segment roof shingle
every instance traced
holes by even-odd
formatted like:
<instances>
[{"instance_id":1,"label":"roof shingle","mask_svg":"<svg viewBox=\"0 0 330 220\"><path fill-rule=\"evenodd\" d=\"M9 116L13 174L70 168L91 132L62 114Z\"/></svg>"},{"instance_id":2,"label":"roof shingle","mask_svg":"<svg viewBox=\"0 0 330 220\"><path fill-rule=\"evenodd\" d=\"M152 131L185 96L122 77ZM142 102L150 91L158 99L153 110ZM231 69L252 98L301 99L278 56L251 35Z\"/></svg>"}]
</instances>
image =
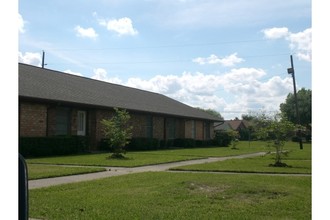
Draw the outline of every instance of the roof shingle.
<instances>
[{"instance_id":1,"label":"roof shingle","mask_svg":"<svg viewBox=\"0 0 330 220\"><path fill-rule=\"evenodd\" d=\"M67 102L102 107L116 107L131 110L185 117L199 119L204 119L214 121L222 121L222 120L205 112L189 106L161 94L151 92L119 85L83 77L73 75L57 71L19 63L19 96L25 98L30 98L63 102Z\"/></svg>"}]
</instances>

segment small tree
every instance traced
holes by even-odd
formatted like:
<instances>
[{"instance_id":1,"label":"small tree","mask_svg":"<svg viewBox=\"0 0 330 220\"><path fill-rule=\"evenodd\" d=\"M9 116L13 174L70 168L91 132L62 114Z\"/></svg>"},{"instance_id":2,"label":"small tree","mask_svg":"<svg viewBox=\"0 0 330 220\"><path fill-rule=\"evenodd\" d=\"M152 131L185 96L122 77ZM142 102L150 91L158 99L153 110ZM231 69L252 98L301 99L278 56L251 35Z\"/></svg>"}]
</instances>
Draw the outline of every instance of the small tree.
<instances>
[{"instance_id":1,"label":"small tree","mask_svg":"<svg viewBox=\"0 0 330 220\"><path fill-rule=\"evenodd\" d=\"M280 167L287 166L287 164L283 163L282 162L282 155L287 153L283 151L283 148L285 143L290 137L295 128L294 124L289 121L284 117L280 117L282 116L278 114L271 118L262 118L262 123L259 123L265 125L258 128L258 137L263 140L266 141L276 149L275 162L272 166Z\"/></svg>"},{"instance_id":2,"label":"small tree","mask_svg":"<svg viewBox=\"0 0 330 220\"><path fill-rule=\"evenodd\" d=\"M125 154L125 152L124 147L129 143L132 136L132 129L133 127L129 125L130 116L128 112L125 110L119 110L118 108L114 108L115 112L115 113L112 118L108 119L104 119L100 122L103 126L103 131L108 143L109 147L109 148L113 149L113 153L110 158L124 158L123 154Z\"/></svg>"},{"instance_id":3,"label":"small tree","mask_svg":"<svg viewBox=\"0 0 330 220\"><path fill-rule=\"evenodd\" d=\"M237 146L239 143L239 138L240 136L238 131L231 130L229 131L228 132L229 137L230 135L231 141L232 149L238 149Z\"/></svg>"}]
</instances>

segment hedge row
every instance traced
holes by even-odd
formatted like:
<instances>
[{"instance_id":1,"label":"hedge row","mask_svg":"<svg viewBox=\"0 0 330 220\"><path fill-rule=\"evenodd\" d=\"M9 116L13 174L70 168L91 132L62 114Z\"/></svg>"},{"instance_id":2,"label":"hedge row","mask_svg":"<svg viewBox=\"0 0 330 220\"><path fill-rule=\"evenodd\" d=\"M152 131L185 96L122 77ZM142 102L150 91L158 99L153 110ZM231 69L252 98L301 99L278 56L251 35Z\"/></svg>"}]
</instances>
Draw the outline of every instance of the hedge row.
<instances>
[{"instance_id":1,"label":"hedge row","mask_svg":"<svg viewBox=\"0 0 330 220\"><path fill-rule=\"evenodd\" d=\"M37 157L46 156L65 155L81 153L87 151L88 141L88 137L76 136L56 136L52 137L19 137L19 153L26 157Z\"/></svg>"},{"instance_id":2,"label":"hedge row","mask_svg":"<svg viewBox=\"0 0 330 220\"><path fill-rule=\"evenodd\" d=\"M76 136L55 136L53 137L20 137L19 142L19 153L26 157L26 158L31 157L53 156L60 155L67 155L81 153L88 151L89 140L88 137ZM129 144L124 148L127 150L139 151L140 150L152 150L176 148L188 148L212 146L228 146L231 141L230 137L225 133L217 133L217 134L214 140L197 140L186 138L180 138L168 140L161 140L154 138L148 138L140 137L132 138ZM100 150L109 151L108 143L106 139L102 139L99 143L98 149Z\"/></svg>"},{"instance_id":3,"label":"hedge row","mask_svg":"<svg viewBox=\"0 0 330 220\"><path fill-rule=\"evenodd\" d=\"M181 138L166 140L161 140L154 138L135 137L131 139L129 144L124 148L127 150L139 151L142 150L156 150L160 149L179 148L189 148L200 147L211 146L215 143L214 142L213 140L203 141L205 140L197 140L186 138ZM102 139L99 144L99 149L102 150L109 150L107 139Z\"/></svg>"}]
</instances>

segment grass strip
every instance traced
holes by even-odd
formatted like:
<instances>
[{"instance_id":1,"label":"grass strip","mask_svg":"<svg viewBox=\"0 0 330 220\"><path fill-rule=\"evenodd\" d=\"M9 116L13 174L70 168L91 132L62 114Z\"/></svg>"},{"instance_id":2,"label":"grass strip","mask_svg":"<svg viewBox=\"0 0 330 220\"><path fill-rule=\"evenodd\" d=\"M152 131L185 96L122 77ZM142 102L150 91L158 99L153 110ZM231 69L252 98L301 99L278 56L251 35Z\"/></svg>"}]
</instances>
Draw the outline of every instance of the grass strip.
<instances>
[{"instance_id":1,"label":"grass strip","mask_svg":"<svg viewBox=\"0 0 330 220\"><path fill-rule=\"evenodd\" d=\"M120 159L107 159L110 153L87 154L83 155L52 157L42 158L26 159L27 163L31 164L35 163L48 164L61 164L76 165L99 166L109 166L130 167L134 167L148 165L165 163L189 160L195 159L199 159L209 157L216 157L231 156L271 150L262 142L242 142L241 146L238 150L234 150L229 147L213 147L203 148L181 149L163 150L153 151L131 152L127 152L125 155L126 159L118 160Z\"/></svg>"},{"instance_id":2,"label":"grass strip","mask_svg":"<svg viewBox=\"0 0 330 220\"><path fill-rule=\"evenodd\" d=\"M101 220L106 219L210 219L306 219L311 219L311 177L264 176L256 175L239 175L200 173L184 173L148 172L108 178L98 180L31 190L29 194L29 208L30 217L40 219L97 219Z\"/></svg>"},{"instance_id":3,"label":"grass strip","mask_svg":"<svg viewBox=\"0 0 330 220\"><path fill-rule=\"evenodd\" d=\"M31 180L39 179L43 178L47 178L71 175L82 174L105 171L107 169L103 168L81 167L74 167L54 166L50 165L34 164L28 164L28 179Z\"/></svg>"},{"instance_id":4,"label":"grass strip","mask_svg":"<svg viewBox=\"0 0 330 220\"><path fill-rule=\"evenodd\" d=\"M158 154L150 155L149 153L137 152L130 152L125 154L126 159L109 159L109 153L89 154L84 155L68 156L55 157L32 159L28 159L27 162L29 164L37 163L42 164L57 164L61 165L65 164L70 165L100 166L134 167L152 164L158 164L179 161L198 159L203 158L199 156L190 156L174 155L170 154L170 155L164 154L166 155Z\"/></svg>"},{"instance_id":5,"label":"grass strip","mask_svg":"<svg viewBox=\"0 0 330 220\"><path fill-rule=\"evenodd\" d=\"M183 166L179 167L172 168L171 170L193 171L201 171L224 172L233 172L256 173L268 173L299 174L311 174L311 160L282 160L290 166L288 167L274 167L269 165L273 163L274 159L271 158L274 156L266 155L268 156L240 159L233 159L222 161L210 163Z\"/></svg>"},{"instance_id":6,"label":"grass strip","mask_svg":"<svg viewBox=\"0 0 330 220\"><path fill-rule=\"evenodd\" d=\"M303 150L298 149L298 147L293 145L291 142L291 145L287 146L288 154L287 156L283 156L282 162L286 163L289 167L273 167L269 164L274 164L275 158L275 154L268 154L264 156L250 158L240 159L233 159L222 161L210 163L201 164L193 165L189 165L178 167L173 168L170 170L180 170L185 171L189 170L194 171L201 171L224 172L264 173L303 174L311 174L312 167L311 156L311 145L306 144Z\"/></svg>"}]
</instances>

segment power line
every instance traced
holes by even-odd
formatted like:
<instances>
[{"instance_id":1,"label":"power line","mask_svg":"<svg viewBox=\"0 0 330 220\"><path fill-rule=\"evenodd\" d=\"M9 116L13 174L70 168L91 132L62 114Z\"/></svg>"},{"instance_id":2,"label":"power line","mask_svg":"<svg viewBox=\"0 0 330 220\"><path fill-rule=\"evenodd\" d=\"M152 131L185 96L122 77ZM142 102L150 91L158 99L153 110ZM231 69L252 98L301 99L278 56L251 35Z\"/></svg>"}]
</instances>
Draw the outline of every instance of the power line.
<instances>
[{"instance_id":1,"label":"power line","mask_svg":"<svg viewBox=\"0 0 330 220\"><path fill-rule=\"evenodd\" d=\"M221 111L221 113L231 114L244 113L248 113L260 111L260 109L248 109L250 110L242 111ZM275 113L279 111L273 110L267 110L269 111L264 111L262 112L269 113Z\"/></svg>"},{"instance_id":2,"label":"power line","mask_svg":"<svg viewBox=\"0 0 330 220\"><path fill-rule=\"evenodd\" d=\"M257 39L259 40L253 39L255 40L246 40L228 41L205 43L201 43L181 44L159 45L146 46L142 46L122 47L114 47L94 48L47 48L48 51L92 51L111 50L120 50L141 49L169 48L190 47L209 46L220 45L229 44L246 43L259 42L263 41L267 41L267 39Z\"/></svg>"},{"instance_id":3,"label":"power line","mask_svg":"<svg viewBox=\"0 0 330 220\"><path fill-rule=\"evenodd\" d=\"M126 61L108 62L84 62L84 64L125 64L139 64L158 63L169 63L188 62L192 62L192 59L170 59L166 60L150 60L132 61ZM253 55L246 55L248 56L243 55L242 57L247 58L254 58L267 57L286 56L291 54L289 53L278 53L276 54L271 54ZM65 64L70 62L51 62L53 63L48 63L51 64Z\"/></svg>"}]
</instances>

